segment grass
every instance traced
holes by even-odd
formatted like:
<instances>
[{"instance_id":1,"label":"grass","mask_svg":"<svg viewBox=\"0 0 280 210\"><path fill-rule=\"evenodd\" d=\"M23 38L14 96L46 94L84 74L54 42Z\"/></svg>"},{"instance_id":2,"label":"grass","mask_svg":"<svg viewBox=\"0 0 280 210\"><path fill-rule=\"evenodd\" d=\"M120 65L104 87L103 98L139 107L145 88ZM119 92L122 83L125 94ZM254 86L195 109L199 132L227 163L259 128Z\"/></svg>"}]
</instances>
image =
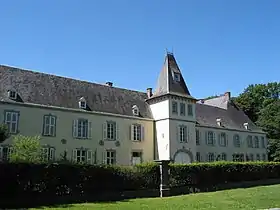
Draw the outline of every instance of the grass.
<instances>
[{"instance_id":1,"label":"grass","mask_svg":"<svg viewBox=\"0 0 280 210\"><path fill-rule=\"evenodd\" d=\"M197 210L195 209L204 210L209 210L213 209L218 210L239 210L243 209L245 210L264 209L280 207L280 185L273 185L271 186L267 186L243 189L239 189L229 190L207 193L202 193L180 196L164 198L160 198L138 199L115 202L116 203L91 203L79 204L67 205L51 209L63 210L62 209L78 210L93 209L120 210L135 210L140 209L167 210Z\"/></svg>"}]
</instances>

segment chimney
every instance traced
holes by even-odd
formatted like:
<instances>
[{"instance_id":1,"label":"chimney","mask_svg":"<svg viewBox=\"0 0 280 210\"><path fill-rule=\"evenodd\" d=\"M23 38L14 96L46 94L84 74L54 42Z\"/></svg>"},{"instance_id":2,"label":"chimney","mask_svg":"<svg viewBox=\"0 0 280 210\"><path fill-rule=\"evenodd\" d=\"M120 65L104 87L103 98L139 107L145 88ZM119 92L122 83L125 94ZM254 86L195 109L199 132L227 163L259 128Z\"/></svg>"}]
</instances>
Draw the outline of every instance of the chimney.
<instances>
[{"instance_id":1,"label":"chimney","mask_svg":"<svg viewBox=\"0 0 280 210\"><path fill-rule=\"evenodd\" d=\"M247 122L243 124L246 130L249 130L249 122L248 124Z\"/></svg>"},{"instance_id":2,"label":"chimney","mask_svg":"<svg viewBox=\"0 0 280 210\"><path fill-rule=\"evenodd\" d=\"M113 83L111 82L106 82L106 85L110 87L114 86L113 85Z\"/></svg>"},{"instance_id":3,"label":"chimney","mask_svg":"<svg viewBox=\"0 0 280 210\"><path fill-rule=\"evenodd\" d=\"M152 97L153 93L152 92L152 88L147 88L147 94L148 98Z\"/></svg>"},{"instance_id":4,"label":"chimney","mask_svg":"<svg viewBox=\"0 0 280 210\"><path fill-rule=\"evenodd\" d=\"M230 92L226 92L225 91L224 96L226 96L226 97L229 101L231 98L231 93Z\"/></svg>"}]
</instances>

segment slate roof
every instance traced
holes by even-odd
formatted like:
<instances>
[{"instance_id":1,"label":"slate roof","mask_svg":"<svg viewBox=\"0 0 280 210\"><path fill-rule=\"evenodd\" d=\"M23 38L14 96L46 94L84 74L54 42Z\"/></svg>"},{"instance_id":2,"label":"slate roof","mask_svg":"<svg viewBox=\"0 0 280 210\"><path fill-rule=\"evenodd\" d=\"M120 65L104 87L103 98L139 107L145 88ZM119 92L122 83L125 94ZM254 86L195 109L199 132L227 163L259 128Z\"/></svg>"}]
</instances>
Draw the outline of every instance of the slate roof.
<instances>
[{"instance_id":1,"label":"slate roof","mask_svg":"<svg viewBox=\"0 0 280 210\"><path fill-rule=\"evenodd\" d=\"M180 70L178 66L175 58L173 54L169 53L167 53L163 67L158 78L157 84L154 94L153 92L153 97L164 95L170 93L180 94L188 97L192 98L189 90L188 89ZM180 74L180 82L178 82L174 81L173 76L173 72L176 73Z\"/></svg>"},{"instance_id":2,"label":"slate roof","mask_svg":"<svg viewBox=\"0 0 280 210\"><path fill-rule=\"evenodd\" d=\"M146 93L114 87L109 87L105 85L93 83L52 75L36 72L0 65L0 100L5 101L12 101L8 97L7 90L16 90L20 97L18 101L38 104L55 106L69 108L79 109L78 101L82 96L86 99L89 110L132 116L132 105L138 105L140 116L147 118L152 118L152 116L148 104L144 101L147 97Z\"/></svg>"}]
</instances>

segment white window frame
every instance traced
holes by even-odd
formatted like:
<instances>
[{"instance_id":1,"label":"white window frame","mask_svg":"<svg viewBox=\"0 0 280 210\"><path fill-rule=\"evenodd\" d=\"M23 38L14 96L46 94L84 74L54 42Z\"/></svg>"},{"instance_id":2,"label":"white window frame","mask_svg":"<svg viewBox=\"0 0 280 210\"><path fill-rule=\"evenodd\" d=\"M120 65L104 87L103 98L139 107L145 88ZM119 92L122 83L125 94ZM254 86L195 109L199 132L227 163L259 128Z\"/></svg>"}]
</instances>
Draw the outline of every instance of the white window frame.
<instances>
[{"instance_id":1,"label":"white window frame","mask_svg":"<svg viewBox=\"0 0 280 210\"><path fill-rule=\"evenodd\" d=\"M10 156L13 151L13 147L10 145L4 145L0 146L0 162L3 161L8 161L10 158ZM3 158L4 156L4 149L5 151L5 159Z\"/></svg>"},{"instance_id":2,"label":"white window frame","mask_svg":"<svg viewBox=\"0 0 280 210\"><path fill-rule=\"evenodd\" d=\"M132 151L131 156L131 164L134 165L141 164L143 160L142 161L143 156L143 152L141 151ZM140 161L139 162L135 162L137 161L133 158L137 158L139 160L140 158ZM140 156L134 156L134 154L138 154Z\"/></svg>"},{"instance_id":3,"label":"white window frame","mask_svg":"<svg viewBox=\"0 0 280 210\"><path fill-rule=\"evenodd\" d=\"M261 159L260 154L256 154L256 161L261 161Z\"/></svg>"},{"instance_id":4,"label":"white window frame","mask_svg":"<svg viewBox=\"0 0 280 210\"><path fill-rule=\"evenodd\" d=\"M85 119L76 119L78 120L74 120L73 125L73 136L74 138L83 139L90 139L91 137L91 122L89 120ZM88 130L85 130L86 129Z\"/></svg>"},{"instance_id":5,"label":"white window frame","mask_svg":"<svg viewBox=\"0 0 280 210\"><path fill-rule=\"evenodd\" d=\"M210 162L214 162L215 160L215 154L213 153L208 153L207 156L207 161Z\"/></svg>"},{"instance_id":6,"label":"white window frame","mask_svg":"<svg viewBox=\"0 0 280 210\"><path fill-rule=\"evenodd\" d=\"M42 156L42 160L47 162L52 161L56 160L55 159L55 148L53 147L43 147L41 150Z\"/></svg>"},{"instance_id":7,"label":"white window frame","mask_svg":"<svg viewBox=\"0 0 280 210\"><path fill-rule=\"evenodd\" d=\"M107 162L104 162L108 165L115 165L116 163L116 151L114 150L106 150L105 155L106 153L105 161Z\"/></svg>"},{"instance_id":8,"label":"white window frame","mask_svg":"<svg viewBox=\"0 0 280 210\"><path fill-rule=\"evenodd\" d=\"M240 137L238 134L234 134L233 138L234 146L239 148L240 146L241 148L241 144Z\"/></svg>"},{"instance_id":9,"label":"white window frame","mask_svg":"<svg viewBox=\"0 0 280 210\"><path fill-rule=\"evenodd\" d=\"M188 135L187 126L183 125L180 125L179 128L179 142L182 143L186 143L188 142L187 135Z\"/></svg>"},{"instance_id":10,"label":"white window frame","mask_svg":"<svg viewBox=\"0 0 280 210\"><path fill-rule=\"evenodd\" d=\"M79 163L83 163L92 164L93 160L93 155L92 151L86 148L77 148L73 150L72 159L73 157L74 162Z\"/></svg>"},{"instance_id":11,"label":"white window frame","mask_svg":"<svg viewBox=\"0 0 280 210\"><path fill-rule=\"evenodd\" d=\"M172 113L174 114L178 114L178 103L176 101L172 101Z\"/></svg>"},{"instance_id":12,"label":"white window frame","mask_svg":"<svg viewBox=\"0 0 280 210\"><path fill-rule=\"evenodd\" d=\"M116 140L116 123L111 121L108 121L107 124L107 135L106 133L107 137L107 140Z\"/></svg>"},{"instance_id":13,"label":"white window frame","mask_svg":"<svg viewBox=\"0 0 280 210\"><path fill-rule=\"evenodd\" d=\"M213 146L214 144L214 137L215 139L214 132L212 131L208 131L207 134L207 145L209 145Z\"/></svg>"},{"instance_id":14,"label":"white window frame","mask_svg":"<svg viewBox=\"0 0 280 210\"><path fill-rule=\"evenodd\" d=\"M8 95L10 99L15 99L13 100L17 99L17 92L12 90L10 90L9 92L8 90Z\"/></svg>"},{"instance_id":15,"label":"white window frame","mask_svg":"<svg viewBox=\"0 0 280 210\"><path fill-rule=\"evenodd\" d=\"M14 111L5 111L5 121L4 119L5 124L9 127L8 128L9 133L14 134L16 134L18 131L18 125L19 117L19 113ZM10 114L10 119L8 119L8 117ZM14 123L14 129L13 131L13 126L12 126Z\"/></svg>"},{"instance_id":16,"label":"white window frame","mask_svg":"<svg viewBox=\"0 0 280 210\"><path fill-rule=\"evenodd\" d=\"M262 154L262 160L265 161L266 161L266 154Z\"/></svg>"},{"instance_id":17,"label":"white window frame","mask_svg":"<svg viewBox=\"0 0 280 210\"><path fill-rule=\"evenodd\" d=\"M223 161L227 161L227 154L226 153L222 153L221 156L221 160Z\"/></svg>"},{"instance_id":18,"label":"white window frame","mask_svg":"<svg viewBox=\"0 0 280 210\"><path fill-rule=\"evenodd\" d=\"M132 112L134 116L139 116L139 110L138 106L134 105L132 108Z\"/></svg>"},{"instance_id":19,"label":"white window frame","mask_svg":"<svg viewBox=\"0 0 280 210\"><path fill-rule=\"evenodd\" d=\"M52 115L45 115L44 118L44 124L43 135L46 136L55 136L56 126L56 117Z\"/></svg>"},{"instance_id":20,"label":"white window frame","mask_svg":"<svg viewBox=\"0 0 280 210\"><path fill-rule=\"evenodd\" d=\"M254 147L256 148L260 148L260 144L258 136L254 136Z\"/></svg>"},{"instance_id":21,"label":"white window frame","mask_svg":"<svg viewBox=\"0 0 280 210\"><path fill-rule=\"evenodd\" d=\"M201 156L200 152L196 152L196 160L197 162L201 162Z\"/></svg>"},{"instance_id":22,"label":"white window frame","mask_svg":"<svg viewBox=\"0 0 280 210\"><path fill-rule=\"evenodd\" d=\"M221 132L223 133L220 133L220 137L219 141L220 140L219 144L221 145L219 146L226 147L227 146L227 142L225 141L227 141L227 137L225 132Z\"/></svg>"},{"instance_id":23,"label":"white window frame","mask_svg":"<svg viewBox=\"0 0 280 210\"><path fill-rule=\"evenodd\" d=\"M193 105L191 104L189 104L187 105L188 109L188 116L193 116Z\"/></svg>"},{"instance_id":24,"label":"white window frame","mask_svg":"<svg viewBox=\"0 0 280 210\"><path fill-rule=\"evenodd\" d=\"M180 103L180 114L181 116L185 116L186 112L186 107L185 103Z\"/></svg>"},{"instance_id":25,"label":"white window frame","mask_svg":"<svg viewBox=\"0 0 280 210\"><path fill-rule=\"evenodd\" d=\"M250 161L254 161L254 155L252 154L248 155L250 156Z\"/></svg>"},{"instance_id":26,"label":"white window frame","mask_svg":"<svg viewBox=\"0 0 280 210\"><path fill-rule=\"evenodd\" d=\"M247 138L247 147L249 148L253 148L253 137L250 135L248 135Z\"/></svg>"},{"instance_id":27,"label":"white window frame","mask_svg":"<svg viewBox=\"0 0 280 210\"><path fill-rule=\"evenodd\" d=\"M262 148L266 148L265 141L265 137L262 136L261 139L261 146Z\"/></svg>"},{"instance_id":28,"label":"white window frame","mask_svg":"<svg viewBox=\"0 0 280 210\"><path fill-rule=\"evenodd\" d=\"M139 124L133 124L132 127L133 127L132 132L132 140L135 141L141 141L142 139L142 126Z\"/></svg>"}]
</instances>

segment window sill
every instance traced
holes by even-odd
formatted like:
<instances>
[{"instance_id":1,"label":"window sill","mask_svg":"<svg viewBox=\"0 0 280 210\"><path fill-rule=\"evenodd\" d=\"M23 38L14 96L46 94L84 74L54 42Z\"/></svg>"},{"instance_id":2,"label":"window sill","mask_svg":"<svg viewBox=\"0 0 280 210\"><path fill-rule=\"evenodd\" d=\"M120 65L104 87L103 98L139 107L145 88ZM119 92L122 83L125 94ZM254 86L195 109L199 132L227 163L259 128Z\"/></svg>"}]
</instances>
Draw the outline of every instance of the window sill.
<instances>
[{"instance_id":1,"label":"window sill","mask_svg":"<svg viewBox=\"0 0 280 210\"><path fill-rule=\"evenodd\" d=\"M139 140L132 140L132 142L134 142L139 143L143 141Z\"/></svg>"},{"instance_id":2,"label":"window sill","mask_svg":"<svg viewBox=\"0 0 280 210\"><path fill-rule=\"evenodd\" d=\"M105 139L105 141L116 141L116 139Z\"/></svg>"},{"instance_id":3,"label":"window sill","mask_svg":"<svg viewBox=\"0 0 280 210\"><path fill-rule=\"evenodd\" d=\"M42 134L42 136L47 137L55 137L57 135L52 135Z\"/></svg>"}]
</instances>

